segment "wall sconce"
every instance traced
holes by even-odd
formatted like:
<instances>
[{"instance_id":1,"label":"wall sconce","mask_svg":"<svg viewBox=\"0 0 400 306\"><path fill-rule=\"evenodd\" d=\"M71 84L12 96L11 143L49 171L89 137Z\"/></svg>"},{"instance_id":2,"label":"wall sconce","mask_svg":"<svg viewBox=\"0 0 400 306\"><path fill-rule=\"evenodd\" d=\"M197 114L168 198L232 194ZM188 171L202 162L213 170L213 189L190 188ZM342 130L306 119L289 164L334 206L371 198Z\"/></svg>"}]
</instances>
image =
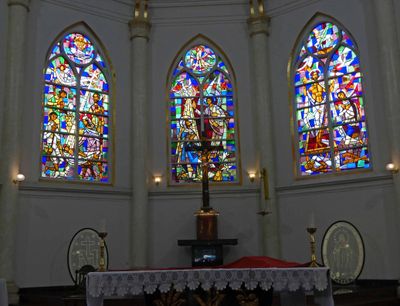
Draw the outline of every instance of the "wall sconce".
<instances>
[{"instance_id":1,"label":"wall sconce","mask_svg":"<svg viewBox=\"0 0 400 306\"><path fill-rule=\"evenodd\" d=\"M21 182L25 180L25 175L24 175L20 173L18 173L15 178L14 180L13 178L13 183L16 184Z\"/></svg>"},{"instance_id":2,"label":"wall sconce","mask_svg":"<svg viewBox=\"0 0 400 306\"><path fill-rule=\"evenodd\" d=\"M249 170L248 175L250 182L251 182L253 183L256 177L256 172L252 171L250 171Z\"/></svg>"},{"instance_id":3,"label":"wall sconce","mask_svg":"<svg viewBox=\"0 0 400 306\"><path fill-rule=\"evenodd\" d=\"M393 174L398 172L399 170L399 168L393 163L389 163L387 164L386 164L385 168L387 169L385 170L392 172Z\"/></svg>"},{"instance_id":4,"label":"wall sconce","mask_svg":"<svg viewBox=\"0 0 400 306\"><path fill-rule=\"evenodd\" d=\"M154 182L157 186L161 183L162 179L162 177L158 175L154 176Z\"/></svg>"}]
</instances>

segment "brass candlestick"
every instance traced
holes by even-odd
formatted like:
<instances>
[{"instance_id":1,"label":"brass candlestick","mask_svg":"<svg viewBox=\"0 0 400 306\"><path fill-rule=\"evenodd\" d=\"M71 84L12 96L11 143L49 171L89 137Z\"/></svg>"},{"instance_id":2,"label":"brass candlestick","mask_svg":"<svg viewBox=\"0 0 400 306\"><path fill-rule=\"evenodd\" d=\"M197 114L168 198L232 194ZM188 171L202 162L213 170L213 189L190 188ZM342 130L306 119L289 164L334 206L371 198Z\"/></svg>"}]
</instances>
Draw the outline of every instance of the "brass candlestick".
<instances>
[{"instance_id":1,"label":"brass candlestick","mask_svg":"<svg viewBox=\"0 0 400 306\"><path fill-rule=\"evenodd\" d=\"M100 242L100 252L99 263L99 267L98 271L100 272L104 272L106 271L105 262L105 237L107 236L107 232L99 232Z\"/></svg>"},{"instance_id":2,"label":"brass candlestick","mask_svg":"<svg viewBox=\"0 0 400 306\"><path fill-rule=\"evenodd\" d=\"M310 239L311 257L311 261L309 265L311 267L317 267L320 265L318 265L315 251L316 249L316 244L315 235L317 228L315 227L308 227L307 230L308 234L309 232Z\"/></svg>"}]
</instances>

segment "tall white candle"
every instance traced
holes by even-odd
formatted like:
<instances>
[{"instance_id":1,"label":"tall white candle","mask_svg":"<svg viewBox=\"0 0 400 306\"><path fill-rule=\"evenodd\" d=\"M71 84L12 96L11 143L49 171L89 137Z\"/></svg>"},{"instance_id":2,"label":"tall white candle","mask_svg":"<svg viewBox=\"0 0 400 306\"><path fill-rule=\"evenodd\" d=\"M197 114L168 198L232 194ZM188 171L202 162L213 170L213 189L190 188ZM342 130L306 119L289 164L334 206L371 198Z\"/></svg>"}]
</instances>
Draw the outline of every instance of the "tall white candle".
<instances>
[{"instance_id":1,"label":"tall white candle","mask_svg":"<svg viewBox=\"0 0 400 306\"><path fill-rule=\"evenodd\" d=\"M315 217L314 212L311 212L309 222L309 228L313 228L317 227L315 225Z\"/></svg>"},{"instance_id":2,"label":"tall white candle","mask_svg":"<svg viewBox=\"0 0 400 306\"><path fill-rule=\"evenodd\" d=\"M101 219L100 222L100 232L101 232L105 233L106 231L106 221L105 219Z\"/></svg>"}]
</instances>

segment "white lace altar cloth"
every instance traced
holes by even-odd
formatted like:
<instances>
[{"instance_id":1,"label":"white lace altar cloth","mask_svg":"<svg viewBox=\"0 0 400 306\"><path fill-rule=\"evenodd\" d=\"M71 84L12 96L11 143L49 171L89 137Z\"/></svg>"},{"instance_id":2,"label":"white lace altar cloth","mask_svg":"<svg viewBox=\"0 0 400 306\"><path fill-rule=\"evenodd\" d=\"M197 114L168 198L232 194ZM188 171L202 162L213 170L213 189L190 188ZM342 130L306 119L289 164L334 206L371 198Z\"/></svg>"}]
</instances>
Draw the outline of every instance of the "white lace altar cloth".
<instances>
[{"instance_id":1,"label":"white lace altar cloth","mask_svg":"<svg viewBox=\"0 0 400 306\"><path fill-rule=\"evenodd\" d=\"M167 292L172 288L178 291L182 291L186 288L193 290L200 287L206 290L214 287L220 290L230 287L232 290L238 289L243 285L248 289L253 289L258 286L265 290L272 288L276 291L289 292L302 292L311 291L325 293L319 295L329 300L318 305L333 305L328 268L322 267L315 268L305 267L298 267L294 268L255 268L233 269L184 269L162 270L127 271L92 272L87 275L86 285L87 305L90 306L102 305L102 299L105 297L124 297L146 293L150 294L154 293L157 289L163 292Z\"/></svg>"}]
</instances>

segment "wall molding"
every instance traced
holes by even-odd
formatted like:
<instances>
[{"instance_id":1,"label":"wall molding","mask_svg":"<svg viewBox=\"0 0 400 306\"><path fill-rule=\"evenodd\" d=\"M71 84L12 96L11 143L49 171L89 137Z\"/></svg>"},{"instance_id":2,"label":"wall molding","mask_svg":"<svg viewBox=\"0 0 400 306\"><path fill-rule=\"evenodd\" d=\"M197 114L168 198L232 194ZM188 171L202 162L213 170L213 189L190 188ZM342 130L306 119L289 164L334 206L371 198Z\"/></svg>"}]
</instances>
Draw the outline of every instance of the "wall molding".
<instances>
[{"instance_id":1,"label":"wall molding","mask_svg":"<svg viewBox=\"0 0 400 306\"><path fill-rule=\"evenodd\" d=\"M269 8L267 5L266 11L267 15L272 18L287 14L295 10L300 9L307 6L312 5L316 3L322 1L320 0L293 0L290 2L284 4Z\"/></svg>"},{"instance_id":2,"label":"wall molding","mask_svg":"<svg viewBox=\"0 0 400 306\"><path fill-rule=\"evenodd\" d=\"M303 182L296 181L294 185L281 186L277 186L276 189L278 196L290 196L299 194L303 194L321 192L333 192L344 191L356 188L366 188L382 186L389 186L393 185L393 176L389 174L387 175L379 175L344 179L328 181L319 181L317 182L313 181Z\"/></svg>"},{"instance_id":3,"label":"wall molding","mask_svg":"<svg viewBox=\"0 0 400 306\"><path fill-rule=\"evenodd\" d=\"M93 7L93 5L85 4L81 1L73 0L40 0L43 2L51 4L60 7L62 7L88 14L99 17L103 17L120 23L126 24L132 19L133 13L133 1L111 0L107 0L110 2L115 2L114 9L111 9L109 5L107 8L97 7ZM115 9L116 6L120 6L119 10Z\"/></svg>"},{"instance_id":4,"label":"wall molding","mask_svg":"<svg viewBox=\"0 0 400 306\"><path fill-rule=\"evenodd\" d=\"M45 195L49 195L57 197L61 196L76 197L84 196L91 197L106 197L113 198L130 199L133 193L131 188L126 188L114 187L109 185L73 184L62 184L61 182L49 183L34 183L24 182L19 185L19 190L22 196L35 196L42 197ZM294 184L285 186L276 186L276 192L279 197L291 196L301 194L309 194L319 192L333 192L344 191L357 188L358 189L393 185L393 176L389 174L385 175L379 175L327 181L296 181ZM175 187L158 186L149 188L148 196L150 200L173 199L191 199L189 198L201 199L202 194L200 186L195 188L187 186ZM259 196L260 192L259 186L255 182L254 186L219 186L210 188L210 196L213 198L236 198L244 196L252 197Z\"/></svg>"}]
</instances>

